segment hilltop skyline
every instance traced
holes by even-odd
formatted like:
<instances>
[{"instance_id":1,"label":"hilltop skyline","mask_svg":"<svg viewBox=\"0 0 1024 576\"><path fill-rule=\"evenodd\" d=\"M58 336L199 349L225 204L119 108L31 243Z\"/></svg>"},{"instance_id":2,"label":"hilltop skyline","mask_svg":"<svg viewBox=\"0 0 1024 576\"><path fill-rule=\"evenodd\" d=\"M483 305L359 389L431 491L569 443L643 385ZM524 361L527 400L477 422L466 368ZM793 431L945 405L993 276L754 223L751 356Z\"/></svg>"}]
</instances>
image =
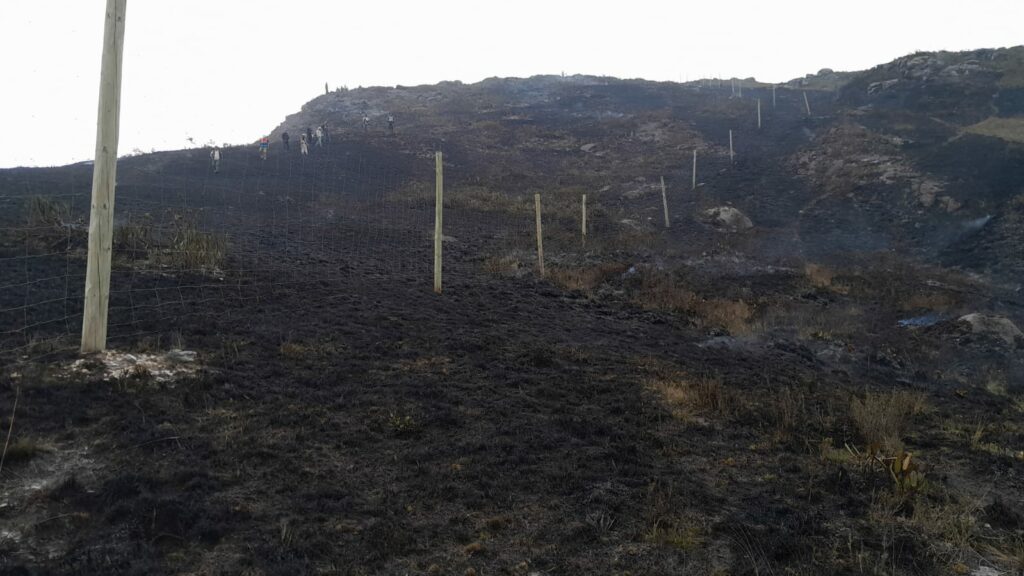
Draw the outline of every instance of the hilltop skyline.
<instances>
[{"instance_id":1,"label":"hilltop skyline","mask_svg":"<svg viewBox=\"0 0 1024 576\"><path fill-rule=\"evenodd\" d=\"M451 80L474 82L489 77L524 77L540 74L585 74L679 82L702 77L752 77L779 83L825 68L848 71L865 69L918 50L957 50L1005 46L1020 42L1014 26L1024 15L1024 5L1002 0L979 2L968 12L954 2L933 3L925 14L920 8L870 0L854 14L795 1L767 6L752 2L695 7L665 7L647 0L630 3L628 12L616 4L571 2L551 5L530 0L502 13L464 1L440 7L409 2L341 8L322 1L284 8L270 1L205 3L191 0L170 6L133 3L128 5L120 153L181 148L194 144L251 142L329 87L416 85ZM103 2L61 2L8 5L0 22L0 48L11 55L31 51L31 56L6 63L8 83L25 88L6 94L1 117L11 136L0 145L0 167L57 165L90 159L93 153Z\"/></svg>"}]
</instances>

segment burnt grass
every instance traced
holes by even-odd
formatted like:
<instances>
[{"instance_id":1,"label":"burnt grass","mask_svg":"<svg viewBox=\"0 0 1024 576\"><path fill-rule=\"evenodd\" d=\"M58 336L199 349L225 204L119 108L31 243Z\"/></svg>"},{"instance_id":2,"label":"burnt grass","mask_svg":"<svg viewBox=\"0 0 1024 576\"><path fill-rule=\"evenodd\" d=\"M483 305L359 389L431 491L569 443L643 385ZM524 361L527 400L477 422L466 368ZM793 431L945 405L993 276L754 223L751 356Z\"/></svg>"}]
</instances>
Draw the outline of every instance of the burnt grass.
<instances>
[{"instance_id":1,"label":"burnt grass","mask_svg":"<svg viewBox=\"0 0 1024 576\"><path fill-rule=\"evenodd\" d=\"M209 175L204 150L147 155L122 161L118 208L141 219L167 208L199 210L204 228L225 234L230 247L219 279L204 271L154 271L137 255L115 262L112 301L112 347L136 353L166 351L174 342L198 353L199 373L167 382L145 373L110 379L96 365L69 374L84 263L81 234L72 227L40 238L4 238L3 278L62 278L37 284L31 300L20 290L0 291L0 310L25 305L47 323L33 336L6 333L0 420L5 434L16 389L21 389L13 436L39 444L33 455L5 465L0 481L0 574L731 574L956 574L985 565L1020 574L1024 516L1021 342L975 333L955 318L976 310L1021 319L1021 298L1005 281L965 273L944 255L971 250L972 242L946 250L850 250L858 220L842 204L816 203L821 220L795 216L821 196L786 160L844 117L830 93L811 93L816 116L805 119L799 91L785 91L785 105L769 113L770 89L747 89L763 101L768 128L758 134L746 126L735 166L721 152L730 125L749 120L750 100L731 100L726 92L641 83L524 88L489 82L478 88L454 86L437 117L410 111L398 137L339 132L331 145L302 161L296 151L260 163L252 148L228 148L220 176ZM599 270L579 284L540 278L532 271L531 214L453 202L448 217L444 294L430 292L431 204L406 187L433 180L427 153L442 139L450 191L478 185L528 204L533 192L622 187L594 195L596 249L576 247L570 214L552 214L548 266L556 270ZM927 409L900 418L897 441L920 463L926 485L900 489L883 462L898 454L872 449L850 406L875 394L918 396ZM620 194L664 175L675 190L689 189L689 150L636 138L635 130L650 121L701 135L702 188L673 198L674 227L660 231L660 196ZM87 209L89 169L81 167L0 172L1 195L62 194L78 216ZM756 222L749 232L726 233L702 222L697 211L724 203L738 206ZM533 148L577 131L620 158ZM477 107L548 92L561 94L525 108L526 124ZM964 171L964 182L985 181L986 207L1007 195L1002 177ZM341 190L345 210L325 222L322 193ZM911 156L920 167L949 153L918 149ZM485 145L492 136L478 120L494 121L506 148ZM928 327L902 328L900 319L936 315ZM515 270L484 270L494 256L516 262ZM605 122L588 115L611 107L627 114ZM444 137L414 128L445 122ZM639 222L639 231L615 226L625 216ZM877 236L900 238L907 230L883 229ZM18 329L22 309L4 318Z\"/></svg>"}]
</instances>

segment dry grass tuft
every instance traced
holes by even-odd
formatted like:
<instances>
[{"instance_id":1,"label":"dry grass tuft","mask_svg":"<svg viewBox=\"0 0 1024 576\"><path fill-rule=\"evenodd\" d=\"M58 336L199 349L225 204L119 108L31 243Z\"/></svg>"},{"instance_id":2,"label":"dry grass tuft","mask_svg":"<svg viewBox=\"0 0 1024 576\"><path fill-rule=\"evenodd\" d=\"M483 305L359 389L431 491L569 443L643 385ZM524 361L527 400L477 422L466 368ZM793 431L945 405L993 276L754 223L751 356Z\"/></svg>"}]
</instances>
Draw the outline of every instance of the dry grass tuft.
<instances>
[{"instance_id":1,"label":"dry grass tuft","mask_svg":"<svg viewBox=\"0 0 1024 576\"><path fill-rule=\"evenodd\" d=\"M1013 118L991 117L981 122L963 129L967 132L997 138L1012 142L1024 143L1024 118Z\"/></svg>"},{"instance_id":2,"label":"dry grass tuft","mask_svg":"<svg viewBox=\"0 0 1024 576\"><path fill-rule=\"evenodd\" d=\"M748 335L753 332L752 322L756 308L742 300L736 301L718 298L705 299L684 287L668 274L647 271L642 273L639 285L633 290L632 300L643 308L688 314L696 318L698 325L705 328L716 328L723 329L734 335Z\"/></svg>"},{"instance_id":3,"label":"dry grass tuft","mask_svg":"<svg viewBox=\"0 0 1024 576\"><path fill-rule=\"evenodd\" d=\"M804 269L805 276L815 288L827 288L831 287L836 274L831 269L815 264L807 263Z\"/></svg>"},{"instance_id":4,"label":"dry grass tuft","mask_svg":"<svg viewBox=\"0 0 1024 576\"><path fill-rule=\"evenodd\" d=\"M166 262L176 268L186 271L212 271L219 268L225 256L227 244L224 235L199 231L195 218L182 216L176 218L170 241Z\"/></svg>"},{"instance_id":5,"label":"dry grass tuft","mask_svg":"<svg viewBox=\"0 0 1024 576\"><path fill-rule=\"evenodd\" d=\"M620 263L606 263L588 267L553 267L548 270L548 278L555 284L565 290L577 291L589 293L602 284L611 277L620 275L628 269L628 265Z\"/></svg>"},{"instance_id":6,"label":"dry grass tuft","mask_svg":"<svg viewBox=\"0 0 1024 576\"><path fill-rule=\"evenodd\" d=\"M66 203L51 198L39 196L30 198L27 206L28 214L28 224L33 227L44 227L63 228L67 226L70 215L70 206Z\"/></svg>"},{"instance_id":7,"label":"dry grass tuft","mask_svg":"<svg viewBox=\"0 0 1024 576\"><path fill-rule=\"evenodd\" d=\"M523 265L520 259L512 255L506 255L504 256L493 256L486 259L483 263L483 269L486 273L503 276L514 276L520 273L523 269Z\"/></svg>"},{"instance_id":8,"label":"dry grass tuft","mask_svg":"<svg viewBox=\"0 0 1024 576\"><path fill-rule=\"evenodd\" d=\"M881 447L888 453L895 453L902 450L902 437L911 418L925 412L928 408L925 395L921 393L902 391L892 391L883 393L867 393L863 399L854 397L850 406L851 416L862 438L869 444Z\"/></svg>"},{"instance_id":9,"label":"dry grass tuft","mask_svg":"<svg viewBox=\"0 0 1024 576\"><path fill-rule=\"evenodd\" d=\"M741 401L735 394L723 385L720 379L705 376L693 378L680 375L673 378L655 378L647 381L647 388L658 394L674 418L687 422L693 422L698 420L697 416L712 416L728 418L734 416L741 409Z\"/></svg>"},{"instance_id":10,"label":"dry grass tuft","mask_svg":"<svg viewBox=\"0 0 1024 576\"><path fill-rule=\"evenodd\" d=\"M9 465L26 462L47 451L42 445L32 440L26 439L20 439L10 444L7 448L4 459L4 463Z\"/></svg>"}]
</instances>

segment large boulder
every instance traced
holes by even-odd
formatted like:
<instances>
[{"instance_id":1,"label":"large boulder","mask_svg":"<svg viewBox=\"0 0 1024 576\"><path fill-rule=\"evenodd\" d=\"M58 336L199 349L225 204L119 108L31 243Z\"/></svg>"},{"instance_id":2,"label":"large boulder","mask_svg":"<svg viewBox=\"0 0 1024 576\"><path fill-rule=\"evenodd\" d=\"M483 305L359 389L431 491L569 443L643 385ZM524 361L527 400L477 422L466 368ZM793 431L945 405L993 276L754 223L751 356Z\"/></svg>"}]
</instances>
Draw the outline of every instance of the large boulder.
<instances>
[{"instance_id":1,"label":"large boulder","mask_svg":"<svg viewBox=\"0 0 1024 576\"><path fill-rule=\"evenodd\" d=\"M1009 344L1013 345L1018 337L1024 337L1024 333L1010 320L1006 318L998 316L987 315L979 313L973 313L961 317L959 320L969 325L973 333L982 334L988 334L1001 338Z\"/></svg>"},{"instance_id":2,"label":"large boulder","mask_svg":"<svg viewBox=\"0 0 1024 576\"><path fill-rule=\"evenodd\" d=\"M753 223L746 215L736 208L728 206L721 206L705 210L702 214L702 220L707 223L720 229L731 231L739 231L749 229L753 227Z\"/></svg>"}]
</instances>

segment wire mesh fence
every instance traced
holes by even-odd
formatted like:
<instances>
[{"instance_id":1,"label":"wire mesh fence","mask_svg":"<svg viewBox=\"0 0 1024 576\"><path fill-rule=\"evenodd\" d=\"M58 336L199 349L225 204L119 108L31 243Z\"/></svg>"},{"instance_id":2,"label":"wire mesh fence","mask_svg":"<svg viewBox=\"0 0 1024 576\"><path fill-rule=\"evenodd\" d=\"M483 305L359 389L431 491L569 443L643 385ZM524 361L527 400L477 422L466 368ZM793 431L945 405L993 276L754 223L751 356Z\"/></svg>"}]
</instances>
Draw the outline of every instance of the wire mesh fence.
<instances>
[{"instance_id":1,"label":"wire mesh fence","mask_svg":"<svg viewBox=\"0 0 1024 576\"><path fill-rule=\"evenodd\" d=\"M716 190L757 184L757 170L748 167L747 150L764 147L764 142L748 143L748 138L763 138L750 125L736 131L735 156L730 155L727 129L701 125L668 136L654 129L624 135L608 156L661 148L670 160L637 164L633 181L610 180L602 171L603 151L585 148L561 159L535 158L520 150L518 161L540 163L528 178L481 176L480 154L448 144L397 147L394 135L340 134L331 143L309 146L309 153L274 142L263 159L255 146L225 147L218 162L203 148L126 157L119 161L109 315L109 339L113 347L172 332L175 323L200 321L204 315L244 315L258 306L261 314L289 314L287 307L275 306L281 295L297 296L306 301L336 297L348 278L403 284L412 290L431 290L435 198L433 149L455 148L445 156L444 242L445 278L533 275L539 271L533 194L541 194L546 270L570 286L593 264L634 261L639 256L673 258L706 248L680 232L716 202ZM0 176L0 353L9 358L33 358L76 348L81 328L92 167L87 163L58 169L7 171ZM698 151L698 176L693 179L692 151ZM672 229L664 226L665 203L673 219ZM754 108L753 100L730 106ZM664 205L660 177L667 183ZM755 207L759 199L752 193L748 203ZM583 195L587 195L585 228Z\"/></svg>"}]
</instances>

